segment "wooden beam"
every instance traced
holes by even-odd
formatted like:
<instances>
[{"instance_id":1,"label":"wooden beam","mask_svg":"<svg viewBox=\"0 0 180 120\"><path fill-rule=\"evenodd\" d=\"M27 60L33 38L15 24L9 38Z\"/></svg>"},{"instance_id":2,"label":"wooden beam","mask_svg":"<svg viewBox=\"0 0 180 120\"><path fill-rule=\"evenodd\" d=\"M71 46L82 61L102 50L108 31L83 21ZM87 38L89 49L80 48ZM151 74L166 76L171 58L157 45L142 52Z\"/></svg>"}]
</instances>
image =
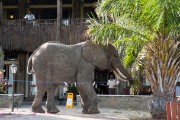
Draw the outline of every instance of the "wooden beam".
<instances>
[{"instance_id":1,"label":"wooden beam","mask_svg":"<svg viewBox=\"0 0 180 120\"><path fill-rule=\"evenodd\" d=\"M0 0L0 24L1 26L1 22L3 13L2 0Z\"/></svg>"},{"instance_id":2,"label":"wooden beam","mask_svg":"<svg viewBox=\"0 0 180 120\"><path fill-rule=\"evenodd\" d=\"M18 3L19 14L18 18L21 19L23 19L26 13L26 0L18 0L19 5Z\"/></svg>"},{"instance_id":3,"label":"wooden beam","mask_svg":"<svg viewBox=\"0 0 180 120\"><path fill-rule=\"evenodd\" d=\"M56 37L56 41L60 41L61 43L60 37L61 39L61 31L62 17L62 0L57 0L57 26Z\"/></svg>"},{"instance_id":4,"label":"wooden beam","mask_svg":"<svg viewBox=\"0 0 180 120\"><path fill-rule=\"evenodd\" d=\"M73 0L73 9L72 7L73 11L73 18L80 18L81 17L80 13L81 15L81 4L80 0Z\"/></svg>"}]
</instances>

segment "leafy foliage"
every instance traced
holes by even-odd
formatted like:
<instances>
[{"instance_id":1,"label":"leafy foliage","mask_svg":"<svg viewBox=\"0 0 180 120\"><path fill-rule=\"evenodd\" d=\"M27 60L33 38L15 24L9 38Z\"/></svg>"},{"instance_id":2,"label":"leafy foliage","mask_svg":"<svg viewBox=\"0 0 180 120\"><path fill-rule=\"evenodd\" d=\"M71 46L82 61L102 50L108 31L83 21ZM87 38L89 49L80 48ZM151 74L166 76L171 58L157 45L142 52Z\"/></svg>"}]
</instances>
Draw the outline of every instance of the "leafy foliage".
<instances>
[{"instance_id":1,"label":"leafy foliage","mask_svg":"<svg viewBox=\"0 0 180 120\"><path fill-rule=\"evenodd\" d=\"M130 89L130 94L135 95L137 95L139 91L140 84L142 84L138 79L137 77L134 81L133 79L133 83Z\"/></svg>"},{"instance_id":2,"label":"leafy foliage","mask_svg":"<svg viewBox=\"0 0 180 120\"><path fill-rule=\"evenodd\" d=\"M105 0L97 2L96 8L96 12L98 16L98 20L94 19L91 20L91 24L89 27L88 33L94 42L101 44L115 43L117 48L123 50L121 54L124 56L123 59L126 67L131 66L138 54L140 52L144 45L148 43L148 41L156 39L160 36L164 38L177 38L180 32L179 30L180 28L179 8L180 4L179 0L153 0L149 1L149 0L134 1L128 0L129 1L119 0Z\"/></svg>"},{"instance_id":3,"label":"leafy foliage","mask_svg":"<svg viewBox=\"0 0 180 120\"><path fill-rule=\"evenodd\" d=\"M0 94L5 94L5 91L2 89L7 86L7 80L1 79L0 80Z\"/></svg>"}]
</instances>

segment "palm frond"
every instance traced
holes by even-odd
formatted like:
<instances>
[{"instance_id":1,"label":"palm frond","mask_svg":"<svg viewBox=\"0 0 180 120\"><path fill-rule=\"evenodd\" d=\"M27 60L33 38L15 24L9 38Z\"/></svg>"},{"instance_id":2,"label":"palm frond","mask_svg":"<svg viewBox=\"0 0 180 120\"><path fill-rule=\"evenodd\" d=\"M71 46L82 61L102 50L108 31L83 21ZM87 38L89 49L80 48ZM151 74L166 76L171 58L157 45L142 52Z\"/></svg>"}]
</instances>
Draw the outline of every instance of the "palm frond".
<instances>
[{"instance_id":1,"label":"palm frond","mask_svg":"<svg viewBox=\"0 0 180 120\"><path fill-rule=\"evenodd\" d=\"M153 84L158 84L158 86L153 86L152 90L156 93L161 94L166 94L167 91L163 91L167 89L168 87L169 91L173 91L173 90L178 79L179 79L180 67L179 68L180 63L179 58L180 60L180 50L178 49L176 44L180 44L179 43L175 43L174 40L154 40L156 41L152 41L152 42L147 48L147 53L145 65L145 74L152 85ZM156 77L156 78L154 77L155 75Z\"/></svg>"}]
</instances>

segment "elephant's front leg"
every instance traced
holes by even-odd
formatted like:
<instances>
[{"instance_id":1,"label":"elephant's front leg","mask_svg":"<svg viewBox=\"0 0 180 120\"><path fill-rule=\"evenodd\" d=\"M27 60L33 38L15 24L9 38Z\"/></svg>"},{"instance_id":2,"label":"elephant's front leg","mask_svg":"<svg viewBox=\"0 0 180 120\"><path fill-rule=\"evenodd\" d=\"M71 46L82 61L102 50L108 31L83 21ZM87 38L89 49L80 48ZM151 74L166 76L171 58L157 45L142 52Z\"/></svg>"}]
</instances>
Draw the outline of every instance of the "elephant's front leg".
<instances>
[{"instance_id":1,"label":"elephant's front leg","mask_svg":"<svg viewBox=\"0 0 180 120\"><path fill-rule=\"evenodd\" d=\"M82 98L84 105L83 111L84 109L86 112L88 108L88 114L95 114L100 113L100 112L97 107L98 103L98 99L95 91L92 84L93 78L94 66L90 63L84 63L86 64L82 64L77 67L79 67L78 72L78 73L77 77L78 85L82 86L80 87L81 89L80 94ZM86 68L88 69L85 69ZM82 92L83 91L85 92Z\"/></svg>"},{"instance_id":2,"label":"elephant's front leg","mask_svg":"<svg viewBox=\"0 0 180 120\"><path fill-rule=\"evenodd\" d=\"M55 106L54 101L55 91L57 87L58 86L52 86L48 88L47 93L47 100L46 104L47 112L50 113L58 113L59 111L57 107Z\"/></svg>"},{"instance_id":3,"label":"elephant's front leg","mask_svg":"<svg viewBox=\"0 0 180 120\"><path fill-rule=\"evenodd\" d=\"M87 90L85 90L87 93L89 99L90 97L90 101L91 103L89 108L88 111L89 114L96 114L101 112L99 111L97 106L98 104L98 98L94 89L92 85L90 83L89 87L87 84L87 86L83 86L83 88Z\"/></svg>"},{"instance_id":4,"label":"elephant's front leg","mask_svg":"<svg viewBox=\"0 0 180 120\"><path fill-rule=\"evenodd\" d=\"M88 114L88 109L90 108L91 102L90 97L89 99L86 93L85 93L83 89L82 84L78 84L78 86L77 87L82 100L82 106L83 108L82 113L84 114Z\"/></svg>"}]
</instances>

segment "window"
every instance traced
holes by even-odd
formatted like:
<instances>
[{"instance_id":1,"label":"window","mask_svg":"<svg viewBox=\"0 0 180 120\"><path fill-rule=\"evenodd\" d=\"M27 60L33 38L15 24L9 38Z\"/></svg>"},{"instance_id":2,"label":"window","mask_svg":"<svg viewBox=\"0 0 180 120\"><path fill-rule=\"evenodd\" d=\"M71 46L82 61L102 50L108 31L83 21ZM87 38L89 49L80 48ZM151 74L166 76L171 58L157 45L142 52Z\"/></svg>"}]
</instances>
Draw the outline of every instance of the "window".
<instances>
[{"instance_id":1,"label":"window","mask_svg":"<svg viewBox=\"0 0 180 120\"><path fill-rule=\"evenodd\" d=\"M97 0L84 0L84 3L93 3L99 1Z\"/></svg>"},{"instance_id":2,"label":"window","mask_svg":"<svg viewBox=\"0 0 180 120\"><path fill-rule=\"evenodd\" d=\"M62 3L65 4L72 4L72 0L62 0Z\"/></svg>"},{"instance_id":3,"label":"window","mask_svg":"<svg viewBox=\"0 0 180 120\"><path fill-rule=\"evenodd\" d=\"M30 4L37 5L52 5L57 4L57 0L31 0L30 3Z\"/></svg>"},{"instance_id":4,"label":"window","mask_svg":"<svg viewBox=\"0 0 180 120\"><path fill-rule=\"evenodd\" d=\"M18 0L4 0L3 3L4 6L13 5L18 5Z\"/></svg>"},{"instance_id":5,"label":"window","mask_svg":"<svg viewBox=\"0 0 180 120\"><path fill-rule=\"evenodd\" d=\"M97 16L95 12L95 9L92 7L84 7L84 11L83 14L84 18L89 18L89 15L91 17L95 17L96 19Z\"/></svg>"}]
</instances>

